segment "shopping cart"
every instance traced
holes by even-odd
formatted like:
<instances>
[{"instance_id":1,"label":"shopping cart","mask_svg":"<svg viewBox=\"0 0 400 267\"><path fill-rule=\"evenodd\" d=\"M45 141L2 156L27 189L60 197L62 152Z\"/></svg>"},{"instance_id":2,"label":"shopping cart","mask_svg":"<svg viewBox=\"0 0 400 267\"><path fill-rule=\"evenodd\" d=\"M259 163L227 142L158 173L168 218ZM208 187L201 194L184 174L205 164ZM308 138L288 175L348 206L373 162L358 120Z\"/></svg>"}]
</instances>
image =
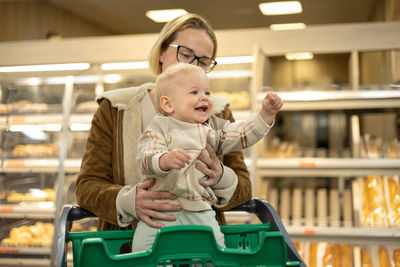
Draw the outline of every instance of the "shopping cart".
<instances>
[{"instance_id":1,"label":"shopping cart","mask_svg":"<svg viewBox=\"0 0 400 267\"><path fill-rule=\"evenodd\" d=\"M268 202L258 199L254 199L231 210L233 211L244 211L256 214L263 224L224 225L220 229L224 233L226 248L221 248L217 245L211 228L204 226L176 226L161 228L157 236L152 249L144 252L120 254L121 246L132 241L134 230L85 232L70 232L73 222L87 217L96 217L90 212L77 206L65 206L62 212L58 234L60 238L57 245L56 262L58 267L67 266L67 243L72 241L73 267L103 266L150 266L241 266L272 266L276 267L291 266L307 267L297 252L278 214Z\"/></svg>"}]
</instances>

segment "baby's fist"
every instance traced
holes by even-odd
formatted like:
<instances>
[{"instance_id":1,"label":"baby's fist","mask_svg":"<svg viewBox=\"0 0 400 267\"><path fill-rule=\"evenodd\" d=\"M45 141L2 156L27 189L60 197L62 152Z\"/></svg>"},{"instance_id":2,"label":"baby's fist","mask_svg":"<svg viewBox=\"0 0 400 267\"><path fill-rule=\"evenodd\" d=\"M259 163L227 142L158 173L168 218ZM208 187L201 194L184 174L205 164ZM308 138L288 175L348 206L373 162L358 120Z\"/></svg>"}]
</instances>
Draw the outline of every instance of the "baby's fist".
<instances>
[{"instance_id":1,"label":"baby's fist","mask_svg":"<svg viewBox=\"0 0 400 267\"><path fill-rule=\"evenodd\" d=\"M268 93L265 97L262 102L261 115L266 123L270 125L272 124L276 115L282 107L283 103L280 97L275 93Z\"/></svg>"}]
</instances>

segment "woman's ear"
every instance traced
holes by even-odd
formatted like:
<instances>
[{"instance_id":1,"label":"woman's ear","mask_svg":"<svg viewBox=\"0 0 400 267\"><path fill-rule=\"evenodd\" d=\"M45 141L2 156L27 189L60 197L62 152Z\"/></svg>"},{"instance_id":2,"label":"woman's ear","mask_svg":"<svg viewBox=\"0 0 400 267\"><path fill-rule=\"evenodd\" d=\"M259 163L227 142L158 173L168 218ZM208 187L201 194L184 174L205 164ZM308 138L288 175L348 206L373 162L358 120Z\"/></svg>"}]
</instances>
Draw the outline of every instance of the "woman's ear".
<instances>
[{"instance_id":1,"label":"woman's ear","mask_svg":"<svg viewBox=\"0 0 400 267\"><path fill-rule=\"evenodd\" d=\"M163 51L161 51L159 57L159 62L162 64L164 60L164 56L165 50Z\"/></svg>"},{"instance_id":2,"label":"woman's ear","mask_svg":"<svg viewBox=\"0 0 400 267\"><path fill-rule=\"evenodd\" d=\"M174 107L173 109L172 104L170 98L167 96L161 96L160 101L160 105L162 110L167 114L172 114L174 111Z\"/></svg>"}]
</instances>

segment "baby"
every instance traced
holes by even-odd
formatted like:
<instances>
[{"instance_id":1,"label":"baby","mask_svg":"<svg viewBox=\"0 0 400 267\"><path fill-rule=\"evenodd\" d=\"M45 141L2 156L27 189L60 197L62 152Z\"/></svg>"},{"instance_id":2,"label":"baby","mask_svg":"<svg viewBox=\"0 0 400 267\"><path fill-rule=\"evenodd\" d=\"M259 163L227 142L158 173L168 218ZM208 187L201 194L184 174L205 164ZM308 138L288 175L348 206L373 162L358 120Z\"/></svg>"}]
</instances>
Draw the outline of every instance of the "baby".
<instances>
[{"instance_id":1,"label":"baby","mask_svg":"<svg viewBox=\"0 0 400 267\"><path fill-rule=\"evenodd\" d=\"M200 178L206 180L207 176L198 170L195 165L197 157L206 152L205 147L208 142L219 156L232 151L245 149L254 144L266 135L272 126L275 116L282 106L281 98L273 93L268 93L262 102L262 107L260 112L254 114L247 120L233 123L219 118L213 115L213 100L207 76L203 69L194 65L183 63L178 63L169 67L157 78L155 86L155 103L157 114L143 133L138 144L138 161L140 162L143 179L156 177L156 182L151 190L168 191L178 196L176 200L165 200L165 202L178 204L183 208L179 212L170 212L176 216L176 221L161 221L165 226L178 225L206 225L212 228L218 245L224 247L224 237L217 222L212 206L223 207L231 197L237 184L237 177L232 177L230 190L218 190L218 184L213 187L204 187L199 182ZM151 248L158 230L140 221L137 226L133 240L132 252L147 250Z\"/></svg>"}]
</instances>

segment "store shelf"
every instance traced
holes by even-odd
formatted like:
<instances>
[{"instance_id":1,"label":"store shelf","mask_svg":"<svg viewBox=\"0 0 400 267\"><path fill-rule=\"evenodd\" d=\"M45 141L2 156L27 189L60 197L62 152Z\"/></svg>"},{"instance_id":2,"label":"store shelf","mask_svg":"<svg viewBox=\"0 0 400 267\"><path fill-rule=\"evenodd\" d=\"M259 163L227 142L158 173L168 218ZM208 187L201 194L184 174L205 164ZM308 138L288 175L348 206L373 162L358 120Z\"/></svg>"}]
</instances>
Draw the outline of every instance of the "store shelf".
<instances>
[{"instance_id":1,"label":"store shelf","mask_svg":"<svg viewBox=\"0 0 400 267\"><path fill-rule=\"evenodd\" d=\"M32 267L45 266L50 266L50 259L37 259L33 258L29 259L17 258L2 258L0 262L0 266L9 266L7 267L14 266L28 266Z\"/></svg>"},{"instance_id":2,"label":"store shelf","mask_svg":"<svg viewBox=\"0 0 400 267\"><path fill-rule=\"evenodd\" d=\"M6 173L23 173L32 172L51 173L58 172L59 168L59 159L8 159L3 161L2 167L0 171ZM65 171L70 173L74 173L78 172L81 164L81 159L68 159L64 161L64 165Z\"/></svg>"},{"instance_id":3,"label":"store shelf","mask_svg":"<svg viewBox=\"0 0 400 267\"><path fill-rule=\"evenodd\" d=\"M329 242L329 241L337 243L365 244L400 245L400 229L367 228L345 227L299 227L289 226L287 230L291 238L295 240L318 242Z\"/></svg>"},{"instance_id":4,"label":"store shelf","mask_svg":"<svg viewBox=\"0 0 400 267\"><path fill-rule=\"evenodd\" d=\"M3 260L3 257L11 256L14 258L18 257L19 258L28 257L26 256L45 257L49 257L51 252L51 248L49 247L0 247L0 258L2 259L0 262L4 261Z\"/></svg>"},{"instance_id":5,"label":"store shelf","mask_svg":"<svg viewBox=\"0 0 400 267\"><path fill-rule=\"evenodd\" d=\"M45 266L50 266L50 259L46 259L26 258L2 258L0 262L0 266L8 266L6 267L15 266L28 266L32 267Z\"/></svg>"},{"instance_id":6,"label":"store shelf","mask_svg":"<svg viewBox=\"0 0 400 267\"><path fill-rule=\"evenodd\" d=\"M318 110L325 110L368 109L377 109L400 108L400 90L368 90L358 91L344 90L342 91L306 91L284 92L278 92L284 103L282 111L295 111ZM258 101L261 102L265 95L265 93L260 93L258 96Z\"/></svg>"},{"instance_id":7,"label":"store shelf","mask_svg":"<svg viewBox=\"0 0 400 267\"><path fill-rule=\"evenodd\" d=\"M329 177L348 176L356 176L361 175L365 176L373 174L378 175L395 175L400 173L400 159L364 159L342 158L284 158L280 159L272 158L261 158L256 161L260 176L297 176L295 177L304 176L308 177L323 176Z\"/></svg>"},{"instance_id":8,"label":"store shelf","mask_svg":"<svg viewBox=\"0 0 400 267\"><path fill-rule=\"evenodd\" d=\"M0 116L0 129L8 129L12 125L27 125L29 124L38 125L57 124L61 124L62 120L62 114L28 114L26 115L4 115ZM82 114L72 114L69 120L70 124L77 123L90 123L94 114L84 113Z\"/></svg>"},{"instance_id":9,"label":"store shelf","mask_svg":"<svg viewBox=\"0 0 400 267\"><path fill-rule=\"evenodd\" d=\"M35 203L24 203L12 205L13 204L4 204L0 205L0 218L15 218L44 219L50 219L54 218L55 212L55 207L53 202L39 202Z\"/></svg>"}]
</instances>

